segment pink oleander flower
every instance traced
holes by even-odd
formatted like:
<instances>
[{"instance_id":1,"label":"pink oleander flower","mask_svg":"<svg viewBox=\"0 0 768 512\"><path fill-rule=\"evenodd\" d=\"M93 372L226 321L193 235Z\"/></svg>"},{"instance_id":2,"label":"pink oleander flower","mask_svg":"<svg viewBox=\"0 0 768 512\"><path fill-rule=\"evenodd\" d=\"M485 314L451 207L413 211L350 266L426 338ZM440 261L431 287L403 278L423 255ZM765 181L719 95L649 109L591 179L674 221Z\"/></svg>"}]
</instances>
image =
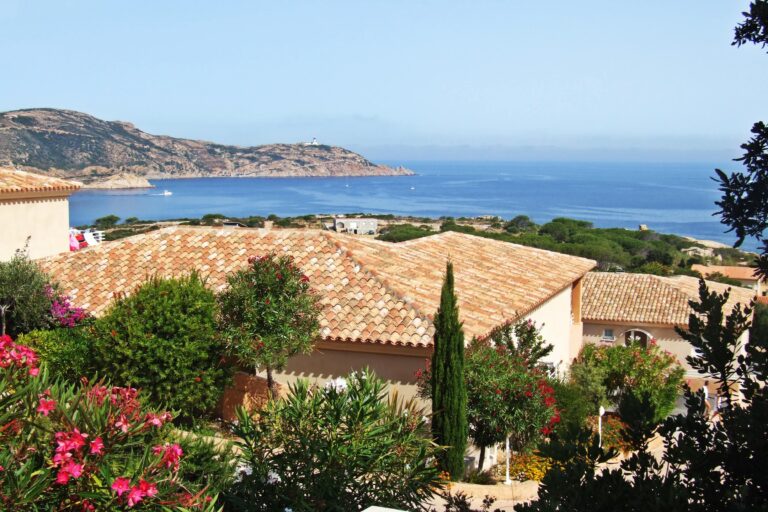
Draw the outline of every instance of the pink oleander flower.
<instances>
[{"instance_id":1,"label":"pink oleander flower","mask_svg":"<svg viewBox=\"0 0 768 512\"><path fill-rule=\"evenodd\" d=\"M133 486L130 490L128 494L128 507L132 507L139 502L144 498L144 494L138 486Z\"/></svg>"},{"instance_id":2,"label":"pink oleander flower","mask_svg":"<svg viewBox=\"0 0 768 512\"><path fill-rule=\"evenodd\" d=\"M69 474L73 478L79 478L83 473L83 465L70 461L61 469Z\"/></svg>"},{"instance_id":3,"label":"pink oleander flower","mask_svg":"<svg viewBox=\"0 0 768 512\"><path fill-rule=\"evenodd\" d=\"M90 453L93 455L102 455L104 447L102 438L97 436L90 444Z\"/></svg>"},{"instance_id":4,"label":"pink oleander flower","mask_svg":"<svg viewBox=\"0 0 768 512\"><path fill-rule=\"evenodd\" d=\"M154 497L158 492L156 485L145 480L141 479L139 483L139 488L142 493L147 497Z\"/></svg>"},{"instance_id":5,"label":"pink oleander flower","mask_svg":"<svg viewBox=\"0 0 768 512\"><path fill-rule=\"evenodd\" d=\"M151 413L152 412L146 414L145 420L145 424L153 426L159 428L164 424L172 419L171 413L165 412L161 414Z\"/></svg>"},{"instance_id":6,"label":"pink oleander flower","mask_svg":"<svg viewBox=\"0 0 768 512\"><path fill-rule=\"evenodd\" d=\"M182 448L177 444L170 445L167 443L161 447L160 445L153 447L153 453L161 456L161 459L167 468L172 468L177 470L179 466L179 461L183 453Z\"/></svg>"},{"instance_id":7,"label":"pink oleander flower","mask_svg":"<svg viewBox=\"0 0 768 512\"><path fill-rule=\"evenodd\" d=\"M40 398L38 407L37 407L36 411L44 416L48 416L51 411L55 410L56 406L56 400L50 399Z\"/></svg>"},{"instance_id":8,"label":"pink oleander flower","mask_svg":"<svg viewBox=\"0 0 768 512\"><path fill-rule=\"evenodd\" d=\"M67 471L63 470L59 470L57 474L56 481L56 483L62 485L66 485L71 477L71 476Z\"/></svg>"},{"instance_id":9,"label":"pink oleander flower","mask_svg":"<svg viewBox=\"0 0 768 512\"><path fill-rule=\"evenodd\" d=\"M122 496L122 494L130 490L130 480L125 477L117 477L113 482L111 486L111 490L115 491L118 496Z\"/></svg>"}]
</instances>

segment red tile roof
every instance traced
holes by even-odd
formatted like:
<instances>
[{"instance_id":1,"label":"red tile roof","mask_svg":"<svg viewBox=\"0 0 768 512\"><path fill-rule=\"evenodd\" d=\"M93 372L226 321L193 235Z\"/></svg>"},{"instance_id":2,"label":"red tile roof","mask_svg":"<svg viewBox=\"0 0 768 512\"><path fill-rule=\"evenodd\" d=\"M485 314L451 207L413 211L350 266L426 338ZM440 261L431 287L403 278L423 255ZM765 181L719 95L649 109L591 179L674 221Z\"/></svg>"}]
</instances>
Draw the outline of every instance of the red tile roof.
<instances>
[{"instance_id":1,"label":"red tile roof","mask_svg":"<svg viewBox=\"0 0 768 512\"><path fill-rule=\"evenodd\" d=\"M707 265L693 264L691 269L698 272L705 278L711 274L718 273L730 278L740 280L749 280L756 281L760 278L755 275L756 269L752 267L744 266L725 266Z\"/></svg>"},{"instance_id":2,"label":"red tile roof","mask_svg":"<svg viewBox=\"0 0 768 512\"><path fill-rule=\"evenodd\" d=\"M0 198L5 195L23 193L54 192L71 192L79 189L81 185L79 183L65 180L58 178L32 173L11 168L4 168L0 167Z\"/></svg>"},{"instance_id":3,"label":"red tile roof","mask_svg":"<svg viewBox=\"0 0 768 512\"><path fill-rule=\"evenodd\" d=\"M590 272L585 277L583 282L582 317L584 321L633 323L671 326L688 324L689 316L692 311L688 304L688 300L698 300L699 279L688 276L679 276L663 277L645 274L594 272ZM726 311L730 311L738 302L746 306L756 295L751 289L707 281L708 289L721 293L731 288L729 300L726 304Z\"/></svg>"},{"instance_id":4,"label":"red tile roof","mask_svg":"<svg viewBox=\"0 0 768 512\"><path fill-rule=\"evenodd\" d=\"M151 274L178 275L196 268L208 277L208 284L215 289L222 289L227 273L243 267L248 256L273 252L290 254L310 279L313 287L321 296L324 312L321 322L323 337L328 340L384 343L409 346L430 346L433 337L432 316L437 309L446 259L454 261L457 294L467 337L485 334L494 327L528 313L585 274L596 264L590 260L458 233L444 233L409 242L395 244L316 230L272 230L171 227L40 261L42 268L53 276L78 305L100 314L106 310L116 293L130 293Z\"/></svg>"}]
</instances>

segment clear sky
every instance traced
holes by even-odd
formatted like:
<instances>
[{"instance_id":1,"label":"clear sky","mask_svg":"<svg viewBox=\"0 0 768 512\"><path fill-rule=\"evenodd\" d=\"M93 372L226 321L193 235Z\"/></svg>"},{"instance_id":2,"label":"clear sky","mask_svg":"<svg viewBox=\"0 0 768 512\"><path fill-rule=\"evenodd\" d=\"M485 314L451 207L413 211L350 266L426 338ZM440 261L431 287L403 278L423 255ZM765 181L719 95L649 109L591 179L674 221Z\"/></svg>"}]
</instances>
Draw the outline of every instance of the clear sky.
<instances>
[{"instance_id":1,"label":"clear sky","mask_svg":"<svg viewBox=\"0 0 768 512\"><path fill-rule=\"evenodd\" d=\"M730 47L733 30L748 2L727 0L559 1L472 0L228 1L161 0L143 1L0 0L0 111L36 107L76 109L105 119L130 121L146 132L245 145L312 139L361 150L375 158L423 157L576 158L719 159L737 156L754 120L768 120L768 54L757 47Z\"/></svg>"}]
</instances>

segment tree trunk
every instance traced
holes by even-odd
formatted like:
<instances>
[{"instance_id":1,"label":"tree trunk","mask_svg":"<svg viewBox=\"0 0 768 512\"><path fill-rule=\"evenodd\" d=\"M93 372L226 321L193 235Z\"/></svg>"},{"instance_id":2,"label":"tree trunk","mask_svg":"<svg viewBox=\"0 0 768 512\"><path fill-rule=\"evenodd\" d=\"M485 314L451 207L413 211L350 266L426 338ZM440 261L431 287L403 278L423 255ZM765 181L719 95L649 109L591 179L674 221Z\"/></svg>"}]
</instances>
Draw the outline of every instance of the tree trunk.
<instances>
[{"instance_id":1,"label":"tree trunk","mask_svg":"<svg viewBox=\"0 0 768 512\"><path fill-rule=\"evenodd\" d=\"M276 398L277 394L276 383L273 377L272 370L270 367L266 367L267 380L268 392L269 398L272 399Z\"/></svg>"},{"instance_id":2,"label":"tree trunk","mask_svg":"<svg viewBox=\"0 0 768 512\"><path fill-rule=\"evenodd\" d=\"M478 467L478 473L482 472L484 465L485 460L486 448L485 446L481 446L480 449Z\"/></svg>"},{"instance_id":3,"label":"tree trunk","mask_svg":"<svg viewBox=\"0 0 768 512\"><path fill-rule=\"evenodd\" d=\"M0 332L0 336L4 336L6 333L6 312L8 308L8 306L4 305L0 305L0 327L1 331Z\"/></svg>"}]
</instances>

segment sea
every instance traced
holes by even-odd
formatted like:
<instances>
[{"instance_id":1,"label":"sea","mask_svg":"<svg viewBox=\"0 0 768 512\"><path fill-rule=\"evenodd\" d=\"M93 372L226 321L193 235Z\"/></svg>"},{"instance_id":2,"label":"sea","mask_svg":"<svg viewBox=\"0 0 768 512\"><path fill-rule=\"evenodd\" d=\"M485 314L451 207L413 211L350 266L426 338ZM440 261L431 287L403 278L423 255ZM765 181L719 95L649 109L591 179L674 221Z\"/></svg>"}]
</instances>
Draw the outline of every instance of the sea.
<instances>
[{"instance_id":1,"label":"sea","mask_svg":"<svg viewBox=\"0 0 768 512\"><path fill-rule=\"evenodd\" d=\"M652 230L731 244L736 240L719 221L715 202L720 195L713 178L716 165L704 163L538 162L495 162L399 161L382 163L404 166L414 171L416 176L311 178L201 178L151 181L157 188L130 190L84 190L73 194L70 203L70 222L74 225L85 225L104 215L114 214L121 218L136 217L143 220L162 220L182 218L198 218L209 212L238 217L275 214L282 217L308 214L387 213L424 217L497 215L505 219L526 214L539 224L557 217L567 217L590 221L597 227L617 227L635 229L643 223Z\"/></svg>"}]
</instances>

